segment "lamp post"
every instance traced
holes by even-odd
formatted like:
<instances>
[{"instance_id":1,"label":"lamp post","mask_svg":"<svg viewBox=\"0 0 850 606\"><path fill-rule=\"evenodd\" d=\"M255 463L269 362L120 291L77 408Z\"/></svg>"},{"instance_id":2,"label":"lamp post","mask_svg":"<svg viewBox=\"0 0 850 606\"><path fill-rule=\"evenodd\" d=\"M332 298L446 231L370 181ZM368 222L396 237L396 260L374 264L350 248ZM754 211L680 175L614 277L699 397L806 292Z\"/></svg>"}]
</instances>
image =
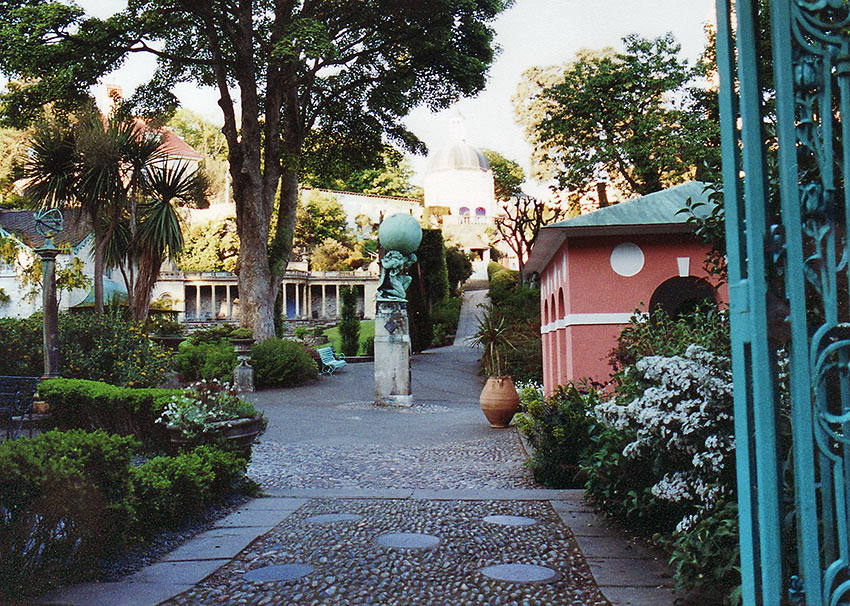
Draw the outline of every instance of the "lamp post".
<instances>
[{"instance_id":1,"label":"lamp post","mask_svg":"<svg viewBox=\"0 0 850 606\"><path fill-rule=\"evenodd\" d=\"M52 240L55 233L62 230L64 223L61 211L57 209L39 211L35 216L35 223L36 229L44 238L44 243L35 251L40 257L42 264L43 320L43 348L44 370L43 378L59 377L58 308L56 290L55 263L59 251Z\"/></svg>"}]
</instances>

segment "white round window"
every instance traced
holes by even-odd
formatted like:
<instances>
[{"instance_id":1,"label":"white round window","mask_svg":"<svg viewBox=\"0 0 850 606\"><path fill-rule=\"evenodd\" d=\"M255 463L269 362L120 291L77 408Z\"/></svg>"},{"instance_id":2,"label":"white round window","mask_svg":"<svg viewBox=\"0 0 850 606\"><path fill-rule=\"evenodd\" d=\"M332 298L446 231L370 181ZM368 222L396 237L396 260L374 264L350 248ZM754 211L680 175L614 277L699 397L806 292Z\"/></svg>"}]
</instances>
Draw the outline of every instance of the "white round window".
<instances>
[{"instance_id":1,"label":"white round window","mask_svg":"<svg viewBox=\"0 0 850 606\"><path fill-rule=\"evenodd\" d=\"M645 262L645 258L643 253L639 246L631 242L625 242L618 245L612 250L610 258L610 264L613 271L619 275L626 277L630 277L635 275L640 272L643 267Z\"/></svg>"}]
</instances>

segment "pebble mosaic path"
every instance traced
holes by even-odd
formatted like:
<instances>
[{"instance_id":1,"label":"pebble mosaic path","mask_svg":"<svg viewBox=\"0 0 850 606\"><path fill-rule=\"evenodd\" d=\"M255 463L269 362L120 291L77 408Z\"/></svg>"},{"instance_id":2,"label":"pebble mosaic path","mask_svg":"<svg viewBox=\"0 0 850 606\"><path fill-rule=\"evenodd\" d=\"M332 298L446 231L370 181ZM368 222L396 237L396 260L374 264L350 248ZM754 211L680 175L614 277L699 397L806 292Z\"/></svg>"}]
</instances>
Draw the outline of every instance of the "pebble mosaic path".
<instances>
[{"instance_id":1,"label":"pebble mosaic path","mask_svg":"<svg viewBox=\"0 0 850 606\"><path fill-rule=\"evenodd\" d=\"M231 604L330 606L343 605L419 606L481 604L509 606L537 606L558 605L607 606L572 535L548 502L333 499L310 501L201 584L165 604L172 606ZM378 539L388 533L419 533L440 538L438 545L426 549L401 549L382 546ZM265 575L275 567L297 564L314 568L299 578L274 582L253 581L253 575ZM521 571L521 579L539 582L512 582L489 578L483 569L503 565L493 573L511 573L504 565L535 566ZM539 523L527 526L508 526L483 522L488 515L519 516L536 519ZM309 523L312 516L340 513L358 515L358 519L328 524ZM545 573L543 567L557 574Z\"/></svg>"}]
</instances>

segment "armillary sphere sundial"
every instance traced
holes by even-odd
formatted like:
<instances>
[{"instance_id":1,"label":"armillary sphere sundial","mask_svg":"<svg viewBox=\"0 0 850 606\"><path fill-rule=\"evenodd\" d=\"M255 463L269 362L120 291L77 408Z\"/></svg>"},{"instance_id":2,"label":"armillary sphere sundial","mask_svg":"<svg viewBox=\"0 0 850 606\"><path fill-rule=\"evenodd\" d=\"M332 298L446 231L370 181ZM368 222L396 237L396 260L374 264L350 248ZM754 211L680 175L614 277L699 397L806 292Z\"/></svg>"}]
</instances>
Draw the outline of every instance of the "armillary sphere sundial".
<instances>
[{"instance_id":1,"label":"armillary sphere sundial","mask_svg":"<svg viewBox=\"0 0 850 606\"><path fill-rule=\"evenodd\" d=\"M61 211L57 208L43 209L39 211L34 215L35 229L45 240L44 247L53 246L52 240L54 235L62 230L64 226L64 219Z\"/></svg>"}]
</instances>

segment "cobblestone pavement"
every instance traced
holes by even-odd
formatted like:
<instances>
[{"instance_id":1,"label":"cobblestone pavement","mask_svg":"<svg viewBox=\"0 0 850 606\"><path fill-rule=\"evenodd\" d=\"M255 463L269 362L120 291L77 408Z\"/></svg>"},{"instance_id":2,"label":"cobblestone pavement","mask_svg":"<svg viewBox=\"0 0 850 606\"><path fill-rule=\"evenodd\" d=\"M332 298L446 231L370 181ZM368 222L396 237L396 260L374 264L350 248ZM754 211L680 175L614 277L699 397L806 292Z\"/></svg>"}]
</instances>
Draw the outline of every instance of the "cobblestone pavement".
<instances>
[{"instance_id":1,"label":"cobblestone pavement","mask_svg":"<svg viewBox=\"0 0 850 606\"><path fill-rule=\"evenodd\" d=\"M222 604L338 606L347 605L419 606L481 604L511 606L581 605L590 606L609 604L599 591L569 529L562 523L548 502L388 500L349 499L345 500L312 500L199 585L164 604L172 606ZM524 584L493 580L481 573L483 567L501 564L527 564L550 568L559 578L548 583ZM440 539L440 543L431 549L400 549L379 545L376 539L386 533L424 533ZM309 564L307 576L287 581L252 582L243 575L268 566ZM483 518L496 514L531 517L538 522L530 526L504 526L486 522ZM310 516L334 513L354 514L355 520L325 524L311 523Z\"/></svg>"},{"instance_id":2,"label":"cobblestone pavement","mask_svg":"<svg viewBox=\"0 0 850 606\"><path fill-rule=\"evenodd\" d=\"M348 446L286 444L264 441L255 446L249 476L265 488L292 489L315 488L401 488L464 489L487 488L522 488L535 486L530 473L525 466L516 434L511 431L495 434L490 438L442 444L436 447L421 446L398 448L375 444L360 445L353 449Z\"/></svg>"}]
</instances>

